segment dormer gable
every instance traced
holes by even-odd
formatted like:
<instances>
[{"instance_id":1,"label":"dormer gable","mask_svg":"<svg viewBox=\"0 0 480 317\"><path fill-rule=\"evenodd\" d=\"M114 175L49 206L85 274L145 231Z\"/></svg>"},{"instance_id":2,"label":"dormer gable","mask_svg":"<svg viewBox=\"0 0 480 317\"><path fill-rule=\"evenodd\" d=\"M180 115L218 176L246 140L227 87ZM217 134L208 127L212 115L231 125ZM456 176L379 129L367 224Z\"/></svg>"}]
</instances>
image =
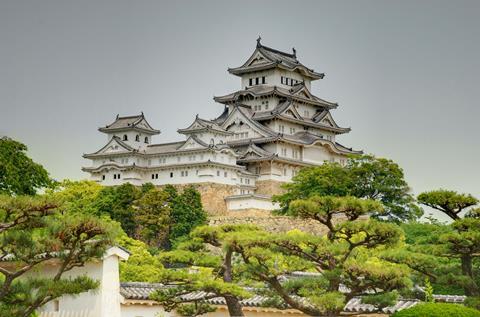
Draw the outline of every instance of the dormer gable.
<instances>
[{"instance_id":1,"label":"dormer gable","mask_svg":"<svg viewBox=\"0 0 480 317\"><path fill-rule=\"evenodd\" d=\"M248 125L248 128L256 132L259 136L263 136L263 137L272 135L270 130L259 123L255 121L250 119L239 107L234 107L234 108L229 115L222 125L222 129L223 128L228 131L231 131L233 126L239 126L242 124Z\"/></svg>"},{"instance_id":2,"label":"dormer gable","mask_svg":"<svg viewBox=\"0 0 480 317\"><path fill-rule=\"evenodd\" d=\"M132 153L137 151L124 142L118 137L114 136L109 141L106 145L99 150L92 154L97 155L107 154L126 153Z\"/></svg>"},{"instance_id":3,"label":"dormer gable","mask_svg":"<svg viewBox=\"0 0 480 317\"><path fill-rule=\"evenodd\" d=\"M181 146L176 149L179 150L184 150L197 149L208 148L208 144L205 143L199 139L194 136L191 136L187 138L187 140Z\"/></svg>"}]
</instances>

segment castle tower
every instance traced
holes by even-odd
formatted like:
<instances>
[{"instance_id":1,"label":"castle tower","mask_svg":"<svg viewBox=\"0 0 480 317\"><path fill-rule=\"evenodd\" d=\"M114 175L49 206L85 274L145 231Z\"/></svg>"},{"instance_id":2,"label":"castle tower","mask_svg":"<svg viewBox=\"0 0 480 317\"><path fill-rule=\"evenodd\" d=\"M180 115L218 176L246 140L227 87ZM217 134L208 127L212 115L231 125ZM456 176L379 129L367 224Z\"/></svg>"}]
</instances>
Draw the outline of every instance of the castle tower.
<instances>
[{"instance_id":1,"label":"castle tower","mask_svg":"<svg viewBox=\"0 0 480 317\"><path fill-rule=\"evenodd\" d=\"M83 168L95 180L105 185L115 185L127 182L138 185L150 182L158 186L169 184L181 186L193 184L200 190L205 208L213 214L252 210L271 210L275 208L271 201L271 196L282 192L281 185L291 181L301 168L323 164L325 161L345 163L347 154L362 153L346 147L337 142L337 136L350 132L349 128L340 127L333 118L332 111L337 108L338 104L321 99L311 92L312 83L324 78L324 74L317 72L299 62L295 48L291 53L278 50L262 45L260 37L252 54L241 66L227 69L229 73L240 78L241 89L227 95L214 97L214 101L223 105L223 112L213 120L202 119L197 115L189 126L177 131L185 137L184 141L152 145L152 136L160 132L150 126L143 115L116 118L114 122L98 130L108 135L108 144L98 151L84 156L92 161L92 166Z\"/></svg>"}]
</instances>

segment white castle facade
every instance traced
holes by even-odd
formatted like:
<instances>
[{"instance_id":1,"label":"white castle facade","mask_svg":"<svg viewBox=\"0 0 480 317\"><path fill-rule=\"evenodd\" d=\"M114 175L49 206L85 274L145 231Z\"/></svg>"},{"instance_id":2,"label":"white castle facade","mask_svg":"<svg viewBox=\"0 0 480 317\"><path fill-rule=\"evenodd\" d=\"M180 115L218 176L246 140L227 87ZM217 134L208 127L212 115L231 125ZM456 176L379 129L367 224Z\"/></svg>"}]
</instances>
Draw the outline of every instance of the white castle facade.
<instances>
[{"instance_id":1,"label":"white castle facade","mask_svg":"<svg viewBox=\"0 0 480 317\"><path fill-rule=\"evenodd\" d=\"M345 164L347 154L360 153L337 143L337 135L350 132L349 128L339 127L330 113L337 105L314 96L311 92L311 82L324 78L324 74L315 72L298 61L295 50L291 53L282 52L262 45L259 37L255 51L242 66L228 69L229 73L241 77L241 89L225 96L214 97L215 101L225 106L223 112L215 119L207 120L196 117L191 125L177 131L185 136L184 141L170 143L154 144L153 137L161 132L152 127L143 114L124 117L117 116L114 122L98 129L107 135L107 144L96 152L83 155L93 163L82 170L90 173L92 179L104 185L117 185L127 182L138 185L149 182L159 186L169 184L181 186L194 183L202 194L202 200L206 209L214 214L250 209L269 210L274 208L270 198L281 191L281 184L290 181L303 166L321 165L325 160Z\"/></svg>"}]
</instances>

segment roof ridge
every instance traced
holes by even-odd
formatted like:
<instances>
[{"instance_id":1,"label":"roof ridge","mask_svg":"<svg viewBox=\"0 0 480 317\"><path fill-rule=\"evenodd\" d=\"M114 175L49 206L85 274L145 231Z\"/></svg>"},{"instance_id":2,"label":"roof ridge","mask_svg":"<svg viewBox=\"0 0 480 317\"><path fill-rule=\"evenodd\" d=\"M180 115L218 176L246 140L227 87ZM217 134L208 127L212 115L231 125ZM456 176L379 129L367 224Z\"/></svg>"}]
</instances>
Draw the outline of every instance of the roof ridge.
<instances>
[{"instance_id":1,"label":"roof ridge","mask_svg":"<svg viewBox=\"0 0 480 317\"><path fill-rule=\"evenodd\" d=\"M278 50L264 45L262 44L260 44L258 48L263 48L270 52L280 54L294 59L297 60L296 55L297 54L291 53L287 53L283 51Z\"/></svg>"},{"instance_id":2,"label":"roof ridge","mask_svg":"<svg viewBox=\"0 0 480 317\"><path fill-rule=\"evenodd\" d=\"M136 115L122 116L118 116L116 119L116 120L121 119L127 119L141 117L145 116L142 114L138 114L140 115Z\"/></svg>"},{"instance_id":3,"label":"roof ridge","mask_svg":"<svg viewBox=\"0 0 480 317\"><path fill-rule=\"evenodd\" d=\"M186 141L173 141L175 142L161 143L154 144L150 144L146 147L150 147L159 146L168 145L180 143L184 143Z\"/></svg>"}]
</instances>

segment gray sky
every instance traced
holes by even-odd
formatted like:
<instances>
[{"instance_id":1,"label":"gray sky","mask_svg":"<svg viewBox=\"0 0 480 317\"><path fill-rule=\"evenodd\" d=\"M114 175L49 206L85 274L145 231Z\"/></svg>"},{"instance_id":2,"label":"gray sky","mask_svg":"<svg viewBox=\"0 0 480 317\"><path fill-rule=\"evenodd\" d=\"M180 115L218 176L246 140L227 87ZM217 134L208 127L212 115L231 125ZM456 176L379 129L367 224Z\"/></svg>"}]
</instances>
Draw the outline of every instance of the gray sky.
<instances>
[{"instance_id":1,"label":"gray sky","mask_svg":"<svg viewBox=\"0 0 480 317\"><path fill-rule=\"evenodd\" d=\"M216 1L38 1L0 0L0 132L28 144L32 157L46 167L54 177L78 179L87 177L79 168L88 163L81 158L82 153L95 151L104 145L106 137L96 128L111 122L117 113L125 115L144 111L150 123L163 131L155 142L179 140L176 130L189 125L197 112L204 118L213 118L223 110L211 98L239 89L240 79L227 73L226 68L242 65L254 49L256 37L260 34L265 45L288 51L294 46L301 61L317 71L326 73L325 79L314 83L312 90L317 96L341 104L333 114L339 124L353 128L351 134L338 138L342 144L396 160L404 169L407 179L415 193L441 187L472 193L480 198L479 139L479 108L478 104L480 64L480 1L474 1Z\"/></svg>"}]
</instances>

